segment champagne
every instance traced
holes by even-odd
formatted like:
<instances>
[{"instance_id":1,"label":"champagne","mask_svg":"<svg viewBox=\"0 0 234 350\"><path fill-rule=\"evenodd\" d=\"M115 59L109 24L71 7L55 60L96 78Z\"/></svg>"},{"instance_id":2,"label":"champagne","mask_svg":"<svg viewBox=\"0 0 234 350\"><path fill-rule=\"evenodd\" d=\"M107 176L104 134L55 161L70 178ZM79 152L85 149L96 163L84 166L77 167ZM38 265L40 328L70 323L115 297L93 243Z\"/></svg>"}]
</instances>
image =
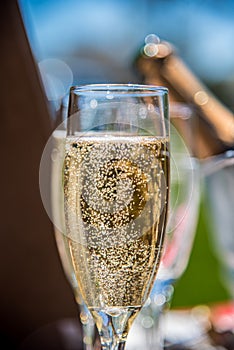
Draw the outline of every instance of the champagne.
<instances>
[{"instance_id":1,"label":"champagne","mask_svg":"<svg viewBox=\"0 0 234 350\"><path fill-rule=\"evenodd\" d=\"M162 248L166 219L168 196L169 165L168 142L167 138L158 138L150 136L106 136L100 137L92 135L83 137L70 137L67 141L63 172L64 206L66 233L65 238L83 299L91 310L103 309L110 313L117 309L129 307L140 308L148 296L157 271Z\"/></svg>"}]
</instances>

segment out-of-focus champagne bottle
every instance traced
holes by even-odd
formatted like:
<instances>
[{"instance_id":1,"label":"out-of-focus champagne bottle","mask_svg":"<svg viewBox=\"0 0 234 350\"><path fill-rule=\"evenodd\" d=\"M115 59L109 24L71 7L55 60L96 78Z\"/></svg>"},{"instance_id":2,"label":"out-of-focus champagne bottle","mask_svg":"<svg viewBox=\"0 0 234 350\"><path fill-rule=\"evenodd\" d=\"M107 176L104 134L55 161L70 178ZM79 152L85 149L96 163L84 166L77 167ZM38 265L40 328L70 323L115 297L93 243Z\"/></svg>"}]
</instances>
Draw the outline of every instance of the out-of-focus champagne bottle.
<instances>
[{"instance_id":1,"label":"out-of-focus champagne bottle","mask_svg":"<svg viewBox=\"0 0 234 350\"><path fill-rule=\"evenodd\" d=\"M198 158L203 159L223 152L229 149L234 149L234 114L218 100L201 81L197 78L176 53L174 47L169 43L164 41L160 41L158 37L154 35L149 35L144 46L140 50L139 54L134 62L134 66L145 83L150 84L162 85L169 88L170 101L172 110L171 113L173 116L173 107L184 103L192 108L195 118L193 118L192 134L193 143L191 143L190 135L184 131L184 136L188 141L193 154ZM181 118L172 118L172 122L177 126L183 134L184 122Z\"/></svg>"}]
</instances>

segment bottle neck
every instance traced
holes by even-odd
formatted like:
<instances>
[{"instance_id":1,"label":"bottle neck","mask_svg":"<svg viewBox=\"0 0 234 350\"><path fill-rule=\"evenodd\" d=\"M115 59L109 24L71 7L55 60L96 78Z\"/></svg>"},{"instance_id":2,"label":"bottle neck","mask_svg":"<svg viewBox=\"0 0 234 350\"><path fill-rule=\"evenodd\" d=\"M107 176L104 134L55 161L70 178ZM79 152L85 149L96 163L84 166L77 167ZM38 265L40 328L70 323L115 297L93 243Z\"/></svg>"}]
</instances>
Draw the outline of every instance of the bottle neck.
<instances>
[{"instance_id":1,"label":"bottle neck","mask_svg":"<svg viewBox=\"0 0 234 350\"><path fill-rule=\"evenodd\" d=\"M234 149L234 116L232 112L226 108L192 72L185 64L180 57L175 54L172 46L167 41L157 45L156 53L153 57L149 57L144 51L138 56L135 62L135 66L137 70L141 75L145 83L167 86L169 88L170 104L183 102L189 105L193 111L192 129L194 142L191 144L191 138L186 135L188 129L178 118L173 118L173 113L171 113L171 120L174 125L178 127L185 138L189 139L189 146L195 156L199 158L206 158L223 152L229 149Z\"/></svg>"}]
</instances>

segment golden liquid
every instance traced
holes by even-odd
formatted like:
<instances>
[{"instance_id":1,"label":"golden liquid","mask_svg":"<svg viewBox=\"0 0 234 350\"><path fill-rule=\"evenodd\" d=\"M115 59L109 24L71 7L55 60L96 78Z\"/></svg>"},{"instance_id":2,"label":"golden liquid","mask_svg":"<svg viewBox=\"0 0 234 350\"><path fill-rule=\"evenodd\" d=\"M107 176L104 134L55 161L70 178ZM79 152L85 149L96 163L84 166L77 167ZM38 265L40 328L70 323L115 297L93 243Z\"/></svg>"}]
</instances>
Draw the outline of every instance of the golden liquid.
<instances>
[{"instance_id":1,"label":"golden liquid","mask_svg":"<svg viewBox=\"0 0 234 350\"><path fill-rule=\"evenodd\" d=\"M161 252L166 219L168 196L168 173L169 163L167 139L148 137L91 137L68 138L63 174L65 221L66 229L66 239L69 247L69 251L82 296L89 308L94 309L100 308L105 309L129 307L137 308L142 306L150 291L158 266Z\"/></svg>"}]
</instances>

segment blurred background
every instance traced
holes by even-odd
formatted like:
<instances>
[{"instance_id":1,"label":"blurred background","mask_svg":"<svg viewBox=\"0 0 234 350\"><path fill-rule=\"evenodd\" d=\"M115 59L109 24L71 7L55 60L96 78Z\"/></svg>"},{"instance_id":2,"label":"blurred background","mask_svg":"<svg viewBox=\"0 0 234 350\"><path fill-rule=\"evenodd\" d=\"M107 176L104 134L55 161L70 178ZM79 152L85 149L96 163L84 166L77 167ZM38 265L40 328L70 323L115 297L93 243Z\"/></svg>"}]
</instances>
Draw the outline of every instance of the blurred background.
<instances>
[{"instance_id":1,"label":"blurred background","mask_svg":"<svg viewBox=\"0 0 234 350\"><path fill-rule=\"evenodd\" d=\"M234 4L234 0L98 0L21 0L19 3L32 51L39 68L46 93L51 109L51 116L54 117L71 85L88 83L117 82L128 83L139 82L139 78L133 68L133 62L144 42L145 37L151 33L158 35L162 39L168 41L174 45L179 55L191 69L230 110L234 111ZM176 286L172 307L182 307L224 301L230 297L223 281L219 263L213 247L208 204L206 198L202 196L199 220L192 254L187 270Z\"/></svg>"},{"instance_id":2,"label":"blurred background","mask_svg":"<svg viewBox=\"0 0 234 350\"><path fill-rule=\"evenodd\" d=\"M233 46L234 24L233 20L234 12L234 0L107 0L66 0L26 0L20 0L19 2L32 49L46 83L47 95L50 100L56 99L67 92L70 84L77 84L103 82L136 82L137 78L132 68L132 62L148 34L154 33L162 39L173 43L177 49L179 54L191 68L195 74L203 80L229 107L234 108L233 94L234 86L234 50Z\"/></svg>"},{"instance_id":3,"label":"blurred background","mask_svg":"<svg viewBox=\"0 0 234 350\"><path fill-rule=\"evenodd\" d=\"M75 84L96 83L137 83L143 80L133 63L145 42L145 38L152 33L174 45L178 55L195 74L233 114L234 108L234 0L228 0L78 0L2 0L0 4L0 77L1 134L0 143L2 168L0 173L1 193L0 211L1 215L0 294L0 342L6 349L11 348L29 350L59 348L72 349L72 338L74 348L82 344L81 324L77 317L78 310L71 288L65 276L58 254L52 224L42 204L39 186L39 170L42 152L53 129L62 103L66 104L70 86ZM174 313L180 308L188 308L189 312L199 305L225 305L234 298L234 222L233 209L234 153L232 144L227 156L228 167L222 168L223 160L217 159L219 167L202 182L198 224L192 252L186 271L176 283L172 307ZM233 350L234 318L234 308L228 309L230 323L225 329L232 330L232 344L226 349ZM182 79L187 92L190 85ZM197 136L191 138L196 144ZM226 312L223 320L227 321ZM193 128L192 136L196 135ZM208 174L210 164L208 160Z\"/></svg>"}]
</instances>

